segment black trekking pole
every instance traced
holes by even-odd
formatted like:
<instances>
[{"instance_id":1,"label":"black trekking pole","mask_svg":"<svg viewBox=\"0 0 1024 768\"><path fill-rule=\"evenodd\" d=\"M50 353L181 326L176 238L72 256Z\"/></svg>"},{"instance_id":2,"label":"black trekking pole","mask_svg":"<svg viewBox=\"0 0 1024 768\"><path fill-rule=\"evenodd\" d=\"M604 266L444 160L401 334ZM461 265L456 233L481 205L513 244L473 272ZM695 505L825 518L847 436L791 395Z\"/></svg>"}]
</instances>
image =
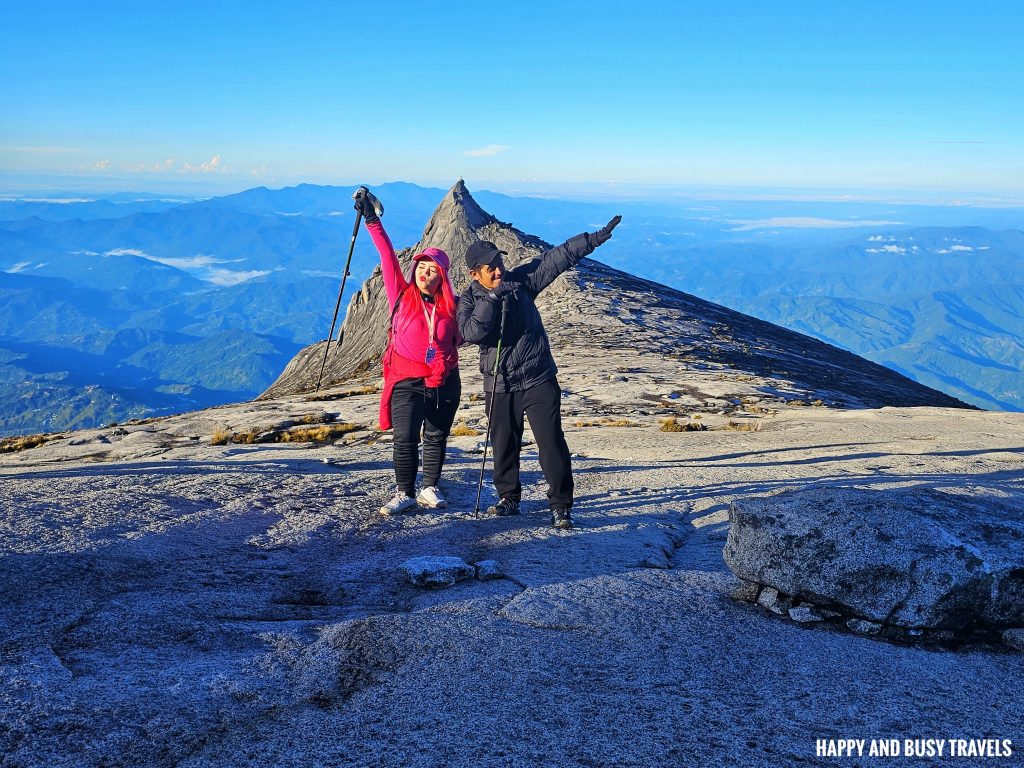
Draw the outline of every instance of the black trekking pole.
<instances>
[{"instance_id":1,"label":"black trekking pole","mask_svg":"<svg viewBox=\"0 0 1024 768\"><path fill-rule=\"evenodd\" d=\"M357 212L350 243L350 247L344 269L340 288L324 353L314 392L319 390L329 351L347 277L350 275L350 266L362 213ZM352 197L356 199L370 194L366 186L361 186ZM379 208L378 215L383 212L378 200L374 199L375 208Z\"/></svg>"},{"instance_id":2,"label":"black trekking pole","mask_svg":"<svg viewBox=\"0 0 1024 768\"><path fill-rule=\"evenodd\" d=\"M493 411L498 373L508 306L508 301L506 296L502 301L502 307L498 341L494 366L492 372L492 385L491 396L488 403L486 416L487 420L487 425L483 455L479 477L474 512L474 517L479 517L480 504L487 454L487 450L491 428L491 415Z\"/></svg>"}]
</instances>

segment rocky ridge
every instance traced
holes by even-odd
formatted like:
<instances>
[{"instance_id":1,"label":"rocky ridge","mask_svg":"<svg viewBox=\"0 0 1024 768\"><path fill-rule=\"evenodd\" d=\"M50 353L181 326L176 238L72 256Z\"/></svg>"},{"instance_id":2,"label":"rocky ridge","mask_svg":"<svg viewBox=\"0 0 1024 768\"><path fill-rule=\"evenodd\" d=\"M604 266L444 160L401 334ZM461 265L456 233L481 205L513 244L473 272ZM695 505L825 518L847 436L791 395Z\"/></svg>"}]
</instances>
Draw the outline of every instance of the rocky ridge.
<instances>
[{"instance_id":1,"label":"rocky ridge","mask_svg":"<svg viewBox=\"0 0 1024 768\"><path fill-rule=\"evenodd\" d=\"M648 372L669 387L669 399L696 412L717 411L739 404L767 407L793 400L843 407L917 406L971 407L954 398L916 383L891 370L814 339L601 264L599 250L557 280L539 296L537 303L560 365L589 367L594 377L612 377L630 391L645 380L628 375L645 373L617 360L617 352L649 353L662 370ZM400 252L400 261L407 267L413 255L427 247L443 248L453 259L452 277L457 290L464 288L468 279L460 258L471 242L488 239L509 253L507 261L512 267L536 257L552 246L497 219L480 208L461 180L450 189L430 219L418 244ZM350 301L339 345L332 345L324 375L326 386L377 373L386 341L389 313L379 266ZM261 399L313 390L326 341L303 349ZM463 372L476 366L475 349L463 347ZM634 391L638 402L651 392ZM574 353L586 346L585 361Z\"/></svg>"}]
</instances>

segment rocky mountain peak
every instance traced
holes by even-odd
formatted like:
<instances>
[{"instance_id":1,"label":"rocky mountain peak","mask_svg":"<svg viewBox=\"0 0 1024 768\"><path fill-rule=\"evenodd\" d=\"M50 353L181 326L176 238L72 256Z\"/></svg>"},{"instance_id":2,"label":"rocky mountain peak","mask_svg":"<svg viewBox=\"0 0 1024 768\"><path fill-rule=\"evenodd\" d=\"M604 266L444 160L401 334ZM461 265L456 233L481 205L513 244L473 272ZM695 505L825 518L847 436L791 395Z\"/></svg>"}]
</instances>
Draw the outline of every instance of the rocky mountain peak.
<instances>
[{"instance_id":1,"label":"rocky mountain peak","mask_svg":"<svg viewBox=\"0 0 1024 768\"><path fill-rule=\"evenodd\" d=\"M414 255L429 247L440 248L450 255L452 266L450 275L457 292L463 290L469 282L462 258L470 244L478 240L490 240L508 253L507 262L512 265L531 259L551 246L500 221L479 206L460 178L448 191L428 221L419 242L412 247L399 250L398 257L404 269L408 269ZM344 381L360 374L379 370L380 358L386 344L390 313L379 265L350 301L341 330L341 344L332 344L323 380L326 385ZM320 342L300 351L277 380L259 399L264 399L314 389L325 342Z\"/></svg>"},{"instance_id":2,"label":"rocky mountain peak","mask_svg":"<svg viewBox=\"0 0 1024 768\"><path fill-rule=\"evenodd\" d=\"M581 378L641 370L694 407L716 407L722 402L805 399L845 407L915 406L968 407L963 402L915 382L887 368L820 341L610 267L590 257L562 276L537 298L558 363L564 369L578 359ZM478 240L490 240L509 254L505 261L512 267L539 256L551 246L482 210L460 178L446 194L428 222L419 243L398 253L402 265L408 269L412 256L429 246L445 250L452 259L451 277L458 292L467 286L468 277L462 261L467 246ZM350 301L339 344L332 345L324 375L324 387L378 372L386 342L391 309L387 303L379 266ZM313 390L326 341L303 348L260 400ZM463 347L462 364L463 374L476 368L475 348ZM579 233L565 232L566 239Z\"/></svg>"}]
</instances>

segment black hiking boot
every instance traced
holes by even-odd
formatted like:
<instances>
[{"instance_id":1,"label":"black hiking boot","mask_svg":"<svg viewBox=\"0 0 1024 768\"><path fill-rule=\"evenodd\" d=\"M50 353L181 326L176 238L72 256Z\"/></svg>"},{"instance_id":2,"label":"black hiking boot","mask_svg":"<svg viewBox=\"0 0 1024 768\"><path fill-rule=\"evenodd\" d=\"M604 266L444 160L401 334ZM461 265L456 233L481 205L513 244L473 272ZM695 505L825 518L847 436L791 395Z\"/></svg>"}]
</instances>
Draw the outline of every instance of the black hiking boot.
<instances>
[{"instance_id":1,"label":"black hiking boot","mask_svg":"<svg viewBox=\"0 0 1024 768\"><path fill-rule=\"evenodd\" d=\"M552 518L552 526L557 529L568 530L574 527L570 512L570 507L566 505L551 505L550 510Z\"/></svg>"},{"instance_id":2,"label":"black hiking boot","mask_svg":"<svg viewBox=\"0 0 1024 768\"><path fill-rule=\"evenodd\" d=\"M508 516L520 514L519 501L507 497L501 499L498 503L487 508L486 513L492 516Z\"/></svg>"}]
</instances>

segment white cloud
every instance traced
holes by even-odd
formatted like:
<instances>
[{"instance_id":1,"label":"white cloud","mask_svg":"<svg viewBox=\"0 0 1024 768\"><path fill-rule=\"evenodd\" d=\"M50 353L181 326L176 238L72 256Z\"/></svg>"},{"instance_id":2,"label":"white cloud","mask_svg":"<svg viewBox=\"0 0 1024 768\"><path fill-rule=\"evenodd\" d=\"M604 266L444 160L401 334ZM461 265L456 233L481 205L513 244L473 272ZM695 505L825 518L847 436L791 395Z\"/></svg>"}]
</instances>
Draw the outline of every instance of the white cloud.
<instances>
[{"instance_id":1,"label":"white cloud","mask_svg":"<svg viewBox=\"0 0 1024 768\"><path fill-rule=\"evenodd\" d=\"M150 260L184 270L190 270L204 268L217 264L230 263L230 260L220 259L199 254L193 257L179 258L168 257L164 258L148 256Z\"/></svg>"},{"instance_id":2,"label":"white cloud","mask_svg":"<svg viewBox=\"0 0 1024 768\"><path fill-rule=\"evenodd\" d=\"M95 163L92 169L99 171L106 170L110 167L111 163L109 160L103 160Z\"/></svg>"},{"instance_id":3,"label":"white cloud","mask_svg":"<svg viewBox=\"0 0 1024 768\"><path fill-rule=\"evenodd\" d=\"M196 174L225 173L228 169L222 163L222 158L219 154L213 156L210 160L197 164L186 161L179 164L179 161L173 158L169 158L152 163L144 162L121 166L122 171L132 173L177 173L181 174L188 173ZM104 161L105 167L109 167L109 161Z\"/></svg>"},{"instance_id":4,"label":"white cloud","mask_svg":"<svg viewBox=\"0 0 1024 768\"><path fill-rule=\"evenodd\" d=\"M212 269L203 277L206 281L217 285L226 286L231 286L239 284L243 282L270 274L271 270L261 271L234 271L223 269Z\"/></svg>"},{"instance_id":5,"label":"white cloud","mask_svg":"<svg viewBox=\"0 0 1024 768\"><path fill-rule=\"evenodd\" d=\"M14 265L7 270L6 271L7 273L14 274L22 271L32 263L29 261L23 261L25 262L20 262Z\"/></svg>"},{"instance_id":6,"label":"white cloud","mask_svg":"<svg viewBox=\"0 0 1024 768\"><path fill-rule=\"evenodd\" d=\"M463 154L468 157L491 157L508 151L512 147L504 145L491 144L482 147L465 151Z\"/></svg>"},{"instance_id":7,"label":"white cloud","mask_svg":"<svg viewBox=\"0 0 1024 768\"><path fill-rule=\"evenodd\" d=\"M57 204L82 203L94 202L96 198L42 198L4 197L3 200L8 201Z\"/></svg>"},{"instance_id":8,"label":"white cloud","mask_svg":"<svg viewBox=\"0 0 1024 768\"><path fill-rule=\"evenodd\" d=\"M874 248L866 249L866 253L887 253L906 254L906 248L898 245L886 245L879 248Z\"/></svg>"},{"instance_id":9,"label":"white cloud","mask_svg":"<svg viewBox=\"0 0 1024 768\"><path fill-rule=\"evenodd\" d=\"M102 255L106 257L113 256L135 256L155 260L154 258L145 252L138 249L126 248L116 248L103 253Z\"/></svg>"},{"instance_id":10,"label":"white cloud","mask_svg":"<svg viewBox=\"0 0 1024 768\"><path fill-rule=\"evenodd\" d=\"M226 168L221 165L221 157L219 154L212 157L209 161L202 163L198 166L194 166L190 163L186 162L180 172L197 173L212 173L225 172Z\"/></svg>"},{"instance_id":11,"label":"white cloud","mask_svg":"<svg viewBox=\"0 0 1024 768\"><path fill-rule=\"evenodd\" d=\"M198 254L190 257L161 257L152 255L139 249L131 248L117 248L101 254L89 251L76 251L72 253L87 255L101 255L106 257L117 256L131 256L140 257L153 262L188 271L204 270L216 264L234 263L241 260L230 260L217 258L209 255ZM211 273L217 271L211 269Z\"/></svg>"}]
</instances>

